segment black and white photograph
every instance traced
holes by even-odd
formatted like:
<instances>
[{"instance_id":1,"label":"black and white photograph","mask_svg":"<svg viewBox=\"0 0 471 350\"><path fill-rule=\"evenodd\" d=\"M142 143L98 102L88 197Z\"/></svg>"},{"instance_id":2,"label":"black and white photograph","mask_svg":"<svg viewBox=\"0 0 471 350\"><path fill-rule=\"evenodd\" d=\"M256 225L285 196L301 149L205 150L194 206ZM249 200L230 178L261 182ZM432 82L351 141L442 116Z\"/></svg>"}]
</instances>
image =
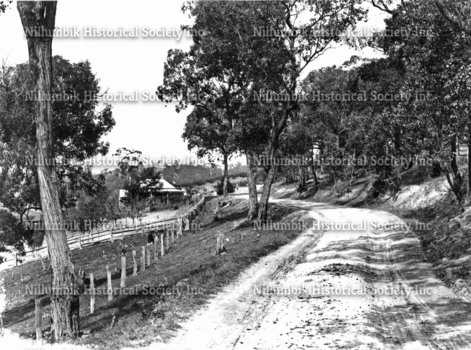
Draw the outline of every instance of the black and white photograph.
<instances>
[{"instance_id":1,"label":"black and white photograph","mask_svg":"<svg viewBox=\"0 0 471 350\"><path fill-rule=\"evenodd\" d=\"M471 350L471 0L0 0L0 349L11 350Z\"/></svg>"}]
</instances>

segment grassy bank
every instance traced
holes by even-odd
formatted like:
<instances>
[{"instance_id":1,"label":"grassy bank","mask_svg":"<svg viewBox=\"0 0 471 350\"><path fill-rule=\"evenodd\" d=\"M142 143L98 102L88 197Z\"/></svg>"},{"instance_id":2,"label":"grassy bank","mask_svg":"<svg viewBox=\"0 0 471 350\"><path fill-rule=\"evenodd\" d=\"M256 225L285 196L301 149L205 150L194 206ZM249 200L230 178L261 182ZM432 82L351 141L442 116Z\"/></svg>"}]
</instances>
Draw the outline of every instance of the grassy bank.
<instances>
[{"instance_id":1,"label":"grassy bank","mask_svg":"<svg viewBox=\"0 0 471 350\"><path fill-rule=\"evenodd\" d=\"M156 261L152 260L151 266L134 277L132 275L132 261L130 251L136 248L138 262L140 257L139 247L147 242L147 238L139 235L126 238L124 242L128 248L127 258L127 285L136 293L132 295L116 295L112 301L108 302L106 296L96 296L96 313L89 314L89 295L81 295L81 315L83 336L72 343L97 346L101 349L114 349L126 346L143 346L159 340L165 341L172 336L182 322L208 301L217 292L236 279L241 272L254 262L293 240L299 235L300 231L260 231L251 226L241 227L234 229L236 223L240 222L246 217L247 205L245 201L234 199L222 212L222 220L214 221L212 213L217 203L216 199L207 203L205 209L200 218L203 230L187 233L172 245L167 253ZM0 278L4 278L7 290L7 310L4 318L6 327L28 338L34 337L34 302L26 292L27 287L38 285L48 285L50 281L50 271L43 272L41 262L32 262L11 270L2 272ZM87 273L94 273L96 280L96 287L106 287L106 273L105 266L109 265L113 275L113 287L119 289L120 243L116 241L114 243L104 242L79 250L73 251L73 262ZM288 215L294 220L297 214L290 208L279 206L272 206L270 219L277 223ZM224 233L227 252L223 255L215 255L216 235L220 233ZM49 333L49 305L45 305L43 325L46 338ZM113 318L115 320L110 330Z\"/></svg>"}]
</instances>

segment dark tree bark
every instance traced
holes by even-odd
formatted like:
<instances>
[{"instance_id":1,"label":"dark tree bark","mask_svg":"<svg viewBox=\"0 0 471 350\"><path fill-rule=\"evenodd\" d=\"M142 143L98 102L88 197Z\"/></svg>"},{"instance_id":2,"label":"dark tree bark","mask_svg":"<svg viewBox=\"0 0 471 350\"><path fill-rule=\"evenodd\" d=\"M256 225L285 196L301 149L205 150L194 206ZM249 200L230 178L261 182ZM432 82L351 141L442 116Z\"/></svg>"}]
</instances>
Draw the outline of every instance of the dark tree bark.
<instances>
[{"instance_id":1,"label":"dark tree bark","mask_svg":"<svg viewBox=\"0 0 471 350\"><path fill-rule=\"evenodd\" d=\"M458 139L455 135L451 143L451 149L452 159L450 164L446 164L445 173L448 183L451 189L457 198L458 202L461 202L463 198L463 192L464 180L459 170L457 159L458 149Z\"/></svg>"},{"instance_id":2,"label":"dark tree bark","mask_svg":"<svg viewBox=\"0 0 471 350\"><path fill-rule=\"evenodd\" d=\"M458 138L455 136L452 141L451 144L451 154L452 152L451 168L453 173L456 174L459 172L458 161L457 157L458 153Z\"/></svg>"},{"instance_id":3,"label":"dark tree bark","mask_svg":"<svg viewBox=\"0 0 471 350\"><path fill-rule=\"evenodd\" d=\"M311 171L313 176L314 184L317 185L319 184L319 182L316 170L316 166L314 156L312 156Z\"/></svg>"},{"instance_id":4,"label":"dark tree bark","mask_svg":"<svg viewBox=\"0 0 471 350\"><path fill-rule=\"evenodd\" d=\"M271 166L268 171L262 190L261 195L259 207L258 220L263 223L266 223L268 218L268 204L272 185L274 181L276 173L276 166Z\"/></svg>"},{"instance_id":5,"label":"dark tree bark","mask_svg":"<svg viewBox=\"0 0 471 350\"><path fill-rule=\"evenodd\" d=\"M471 196L471 123L469 123L468 130L468 196Z\"/></svg>"},{"instance_id":6,"label":"dark tree bark","mask_svg":"<svg viewBox=\"0 0 471 350\"><path fill-rule=\"evenodd\" d=\"M62 215L57 186L57 179L52 161L54 156L51 125L52 113L51 95L52 69L52 43L57 3L56 1L19 1L17 7L27 39L30 66L33 80L35 85L36 110L37 162L37 167L40 191L41 204L44 222L46 227L46 239L52 270L52 290L51 301L53 312L53 327L55 339L59 340L64 332L73 337L72 324L71 303L79 298L73 293L75 285L75 277L73 265L70 258L66 235L65 231L62 226Z\"/></svg>"},{"instance_id":7,"label":"dark tree bark","mask_svg":"<svg viewBox=\"0 0 471 350\"><path fill-rule=\"evenodd\" d=\"M302 191L306 188L307 179L308 180L306 176L306 168L302 165L304 164L299 164L298 167L299 180L298 184L298 188L301 192ZM304 157L303 158L302 156L301 161L304 161Z\"/></svg>"},{"instance_id":8,"label":"dark tree bark","mask_svg":"<svg viewBox=\"0 0 471 350\"><path fill-rule=\"evenodd\" d=\"M223 158L224 169L223 186L223 196L226 197L228 196L228 184L229 180L228 167L228 159L229 157L227 153L224 153Z\"/></svg>"},{"instance_id":9,"label":"dark tree bark","mask_svg":"<svg viewBox=\"0 0 471 350\"><path fill-rule=\"evenodd\" d=\"M272 123L274 127L271 132L270 143L268 149L268 163L265 167L267 175L265 179L261 194L259 207L258 220L263 223L266 223L268 216L268 204L272 185L276 175L276 166L274 165L276 158L278 155L280 136L286 127L288 120L296 106L296 102L290 102L285 106L281 120L277 124L274 119Z\"/></svg>"},{"instance_id":10,"label":"dark tree bark","mask_svg":"<svg viewBox=\"0 0 471 350\"><path fill-rule=\"evenodd\" d=\"M258 198L256 182L256 174L257 170L255 162L253 155L246 153L247 165L247 176L248 180L249 200L249 210L247 219L251 221L257 218L259 206L258 202Z\"/></svg>"}]
</instances>

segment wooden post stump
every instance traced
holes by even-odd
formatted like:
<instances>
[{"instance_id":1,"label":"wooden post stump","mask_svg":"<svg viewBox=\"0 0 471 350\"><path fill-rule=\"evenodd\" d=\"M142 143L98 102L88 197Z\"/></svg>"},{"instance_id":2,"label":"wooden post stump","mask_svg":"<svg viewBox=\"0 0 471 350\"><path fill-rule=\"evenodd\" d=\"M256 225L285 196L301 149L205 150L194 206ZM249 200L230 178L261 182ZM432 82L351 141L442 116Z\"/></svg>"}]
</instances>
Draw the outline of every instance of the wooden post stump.
<instances>
[{"instance_id":1,"label":"wooden post stump","mask_svg":"<svg viewBox=\"0 0 471 350\"><path fill-rule=\"evenodd\" d=\"M185 224L185 231L190 231L190 221L189 217L186 217Z\"/></svg>"},{"instance_id":2,"label":"wooden post stump","mask_svg":"<svg viewBox=\"0 0 471 350\"><path fill-rule=\"evenodd\" d=\"M178 223L178 229L177 236L182 236L183 234L183 219L181 218L179 218Z\"/></svg>"},{"instance_id":3,"label":"wooden post stump","mask_svg":"<svg viewBox=\"0 0 471 350\"><path fill-rule=\"evenodd\" d=\"M90 273L90 297L91 295L90 302L90 313L93 314L95 310L95 292L94 277L93 273Z\"/></svg>"},{"instance_id":4,"label":"wooden post stump","mask_svg":"<svg viewBox=\"0 0 471 350\"><path fill-rule=\"evenodd\" d=\"M157 261L158 259L158 242L157 235L155 235L154 240L154 245L153 243L154 249L154 260Z\"/></svg>"},{"instance_id":5,"label":"wooden post stump","mask_svg":"<svg viewBox=\"0 0 471 350\"><path fill-rule=\"evenodd\" d=\"M137 265L136 254L136 250L134 250L132 251L133 265L133 276L137 276Z\"/></svg>"},{"instance_id":6,"label":"wooden post stump","mask_svg":"<svg viewBox=\"0 0 471 350\"><path fill-rule=\"evenodd\" d=\"M226 252L226 249L224 243L224 235L225 234L221 233L217 235L216 250L216 255L219 255Z\"/></svg>"},{"instance_id":7,"label":"wooden post stump","mask_svg":"<svg viewBox=\"0 0 471 350\"><path fill-rule=\"evenodd\" d=\"M107 277L107 287L108 301L114 300L113 299L113 292L112 285L111 272L108 265L106 265Z\"/></svg>"},{"instance_id":8,"label":"wooden post stump","mask_svg":"<svg viewBox=\"0 0 471 350\"><path fill-rule=\"evenodd\" d=\"M42 339L42 301L40 298L36 298L38 299L35 299L35 322L36 336L36 340L38 341Z\"/></svg>"},{"instance_id":9,"label":"wooden post stump","mask_svg":"<svg viewBox=\"0 0 471 350\"><path fill-rule=\"evenodd\" d=\"M40 257L40 259L42 266L44 272L45 270L46 272L47 268L46 264L44 260L46 259L42 257Z\"/></svg>"},{"instance_id":10,"label":"wooden post stump","mask_svg":"<svg viewBox=\"0 0 471 350\"><path fill-rule=\"evenodd\" d=\"M147 244L146 249L146 254L147 266L150 266L151 262L151 257L150 244Z\"/></svg>"},{"instance_id":11,"label":"wooden post stump","mask_svg":"<svg viewBox=\"0 0 471 350\"><path fill-rule=\"evenodd\" d=\"M165 252L164 245L164 240L163 236L164 237L162 233L160 237L161 247L161 256L164 256Z\"/></svg>"},{"instance_id":12,"label":"wooden post stump","mask_svg":"<svg viewBox=\"0 0 471 350\"><path fill-rule=\"evenodd\" d=\"M145 269L145 265L146 259L145 261L146 251L146 246L142 246L141 249L141 271L144 271Z\"/></svg>"},{"instance_id":13,"label":"wooden post stump","mask_svg":"<svg viewBox=\"0 0 471 350\"><path fill-rule=\"evenodd\" d=\"M124 254L121 258L121 283L120 281L121 294L123 294L124 289L126 286L126 257Z\"/></svg>"}]
</instances>

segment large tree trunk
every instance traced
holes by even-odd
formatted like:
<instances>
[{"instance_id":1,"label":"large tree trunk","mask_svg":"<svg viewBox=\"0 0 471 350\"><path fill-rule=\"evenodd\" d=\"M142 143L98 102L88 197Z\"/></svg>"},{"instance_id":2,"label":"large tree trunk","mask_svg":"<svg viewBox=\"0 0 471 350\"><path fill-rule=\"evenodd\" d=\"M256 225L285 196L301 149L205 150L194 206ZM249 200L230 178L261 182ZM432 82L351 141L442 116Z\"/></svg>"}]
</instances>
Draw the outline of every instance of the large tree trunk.
<instances>
[{"instance_id":1,"label":"large tree trunk","mask_svg":"<svg viewBox=\"0 0 471 350\"><path fill-rule=\"evenodd\" d=\"M304 190L305 189L307 180L306 179L305 168L302 166L304 165L299 164L298 167L299 180L298 185L298 189L300 192Z\"/></svg>"},{"instance_id":2,"label":"large tree trunk","mask_svg":"<svg viewBox=\"0 0 471 350\"><path fill-rule=\"evenodd\" d=\"M288 104L284 109L282 118L278 123L274 120L272 121L273 127L271 131L271 138L267 153L268 155L268 165L265 167L267 174L263 187L260 200L259 207L258 220L263 223L267 223L268 213L268 204L272 185L275 179L276 171L275 161L278 153L280 136L284 130L286 126L291 112L294 107Z\"/></svg>"},{"instance_id":3,"label":"large tree trunk","mask_svg":"<svg viewBox=\"0 0 471 350\"><path fill-rule=\"evenodd\" d=\"M314 154L314 149L311 154L311 169L313 177L314 183L316 185L320 184L319 183L316 170L316 160Z\"/></svg>"},{"instance_id":4,"label":"large tree trunk","mask_svg":"<svg viewBox=\"0 0 471 350\"><path fill-rule=\"evenodd\" d=\"M468 149L468 196L471 196L471 120L468 126L468 145L467 143Z\"/></svg>"},{"instance_id":5,"label":"large tree trunk","mask_svg":"<svg viewBox=\"0 0 471 350\"><path fill-rule=\"evenodd\" d=\"M257 218L259 206L258 202L258 198L256 180L256 174L257 170L253 155L248 153L246 154L247 164L247 177L248 181L249 199L249 210L247 219L251 221Z\"/></svg>"},{"instance_id":6,"label":"large tree trunk","mask_svg":"<svg viewBox=\"0 0 471 350\"><path fill-rule=\"evenodd\" d=\"M262 190L259 207L258 220L262 223L266 223L268 218L268 204L270 196L271 188L272 184L273 184L276 173L276 166L271 166L268 171Z\"/></svg>"},{"instance_id":7,"label":"large tree trunk","mask_svg":"<svg viewBox=\"0 0 471 350\"><path fill-rule=\"evenodd\" d=\"M77 297L74 291L75 283L74 269L70 258L66 234L63 228L62 213L58 193L55 170L50 164L54 157L52 136L51 131L52 107L50 98L52 90L52 32L55 26L56 1L19 1L17 6L27 39L29 55L29 61L35 88L35 97L37 102L36 123L36 133L38 145L37 156L37 167L43 218L46 229L46 239L52 270L52 289L51 302L53 311L54 331L56 340L60 339L64 331L73 337L72 326L71 303Z\"/></svg>"},{"instance_id":8,"label":"large tree trunk","mask_svg":"<svg viewBox=\"0 0 471 350\"><path fill-rule=\"evenodd\" d=\"M225 154L223 156L224 169L223 182L223 196L226 197L228 196L228 184L229 180L228 167L228 156L229 155Z\"/></svg>"},{"instance_id":9,"label":"large tree trunk","mask_svg":"<svg viewBox=\"0 0 471 350\"><path fill-rule=\"evenodd\" d=\"M458 140L455 135L451 143L451 154L452 158L450 164L445 164L445 174L449 185L456 197L459 203L463 198L463 192L464 180L459 170L457 159L458 149Z\"/></svg>"},{"instance_id":10,"label":"large tree trunk","mask_svg":"<svg viewBox=\"0 0 471 350\"><path fill-rule=\"evenodd\" d=\"M458 138L455 136L452 141L451 144L451 149L452 159L450 165L451 163L451 168L453 173L456 174L459 172L458 161Z\"/></svg>"}]
</instances>

